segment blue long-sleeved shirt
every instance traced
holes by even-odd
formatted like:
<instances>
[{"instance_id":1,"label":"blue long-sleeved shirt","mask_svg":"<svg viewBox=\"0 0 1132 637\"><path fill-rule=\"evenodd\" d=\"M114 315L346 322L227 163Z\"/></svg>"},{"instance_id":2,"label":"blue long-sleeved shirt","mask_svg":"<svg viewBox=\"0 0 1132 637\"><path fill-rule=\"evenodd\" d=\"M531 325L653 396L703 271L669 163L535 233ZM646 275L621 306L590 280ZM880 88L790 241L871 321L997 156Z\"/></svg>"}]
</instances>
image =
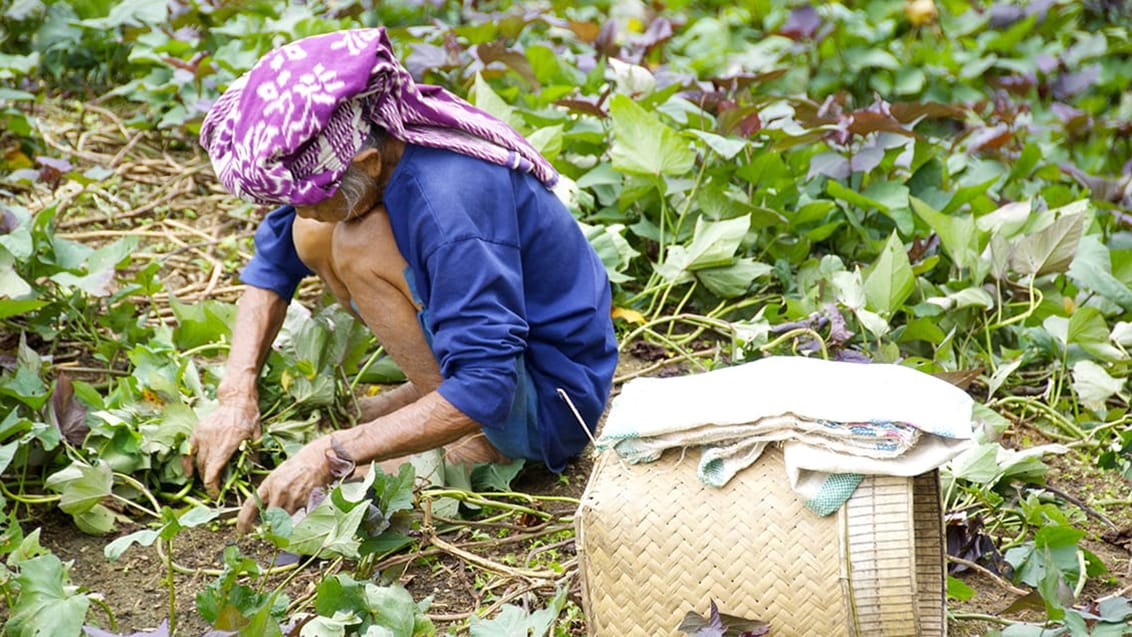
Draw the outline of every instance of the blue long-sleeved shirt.
<instances>
[{"instance_id":1,"label":"blue long-sleeved shirt","mask_svg":"<svg viewBox=\"0 0 1132 637\"><path fill-rule=\"evenodd\" d=\"M609 392L617 355L610 315L610 287L603 266L564 205L533 176L449 151L408 145L383 193L394 238L412 273L443 380L438 391L459 410L486 428L503 428L516 391L516 358L522 356L538 396L538 422L542 457L536 458L556 472L589 441L558 389L565 390L590 430L594 431ZM298 259L290 236L294 209L285 206L269 214L256 232L256 253L241 275L246 284L273 290L289 300L301 278L311 272Z\"/></svg>"}]
</instances>

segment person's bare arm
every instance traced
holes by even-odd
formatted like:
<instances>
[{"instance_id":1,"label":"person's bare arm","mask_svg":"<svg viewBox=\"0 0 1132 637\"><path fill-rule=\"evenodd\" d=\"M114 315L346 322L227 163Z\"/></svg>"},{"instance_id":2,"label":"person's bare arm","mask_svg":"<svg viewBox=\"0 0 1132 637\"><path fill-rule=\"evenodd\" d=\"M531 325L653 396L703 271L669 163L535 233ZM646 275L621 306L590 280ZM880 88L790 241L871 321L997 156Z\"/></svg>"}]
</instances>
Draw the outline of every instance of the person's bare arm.
<instances>
[{"instance_id":1,"label":"person's bare arm","mask_svg":"<svg viewBox=\"0 0 1132 637\"><path fill-rule=\"evenodd\" d=\"M218 492L220 472L243 441L259 437L261 433L259 418L257 382L260 370L286 315L287 302L274 291L248 286L239 300L224 377L217 389L219 405L215 411L197 425L190 440L190 453L183 466L191 477L195 465L207 490L214 495Z\"/></svg>"},{"instance_id":2,"label":"person's bare arm","mask_svg":"<svg viewBox=\"0 0 1132 637\"><path fill-rule=\"evenodd\" d=\"M368 422L391 413L421 398L423 394L410 380L392 389L372 396L363 397L358 400L358 406L359 412L357 418L359 424Z\"/></svg>"},{"instance_id":3,"label":"person's bare arm","mask_svg":"<svg viewBox=\"0 0 1132 637\"><path fill-rule=\"evenodd\" d=\"M422 397L387 415L347 430L324 436L309 443L296 454L271 472L258 489L259 502L251 498L244 503L237 522L237 530L243 534L252 528L260 505L265 508L276 506L292 511L305 504L311 491L332 481L328 454L336 453L331 442L332 437L342 451L359 464L399 457L443 446L481 429L479 424L461 412L435 390Z\"/></svg>"}]
</instances>

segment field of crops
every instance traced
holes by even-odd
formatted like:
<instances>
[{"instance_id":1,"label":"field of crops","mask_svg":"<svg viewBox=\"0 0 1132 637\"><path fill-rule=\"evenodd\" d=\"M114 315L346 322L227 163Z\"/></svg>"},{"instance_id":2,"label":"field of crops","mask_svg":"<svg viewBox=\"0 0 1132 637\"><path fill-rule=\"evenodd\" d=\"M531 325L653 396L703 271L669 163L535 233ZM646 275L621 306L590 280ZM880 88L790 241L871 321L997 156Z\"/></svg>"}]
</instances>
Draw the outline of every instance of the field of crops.
<instances>
[{"instance_id":1,"label":"field of crops","mask_svg":"<svg viewBox=\"0 0 1132 637\"><path fill-rule=\"evenodd\" d=\"M898 363L943 376L975 397L983 429L978 446L945 468L951 631L959 635L1123 635L1132 616L1132 431L1129 411L1132 335L1132 8L1126 0L831 0L455 2L140 0L0 0L0 551L1 635L332 635L584 635L571 522L591 461L579 459L560 477L521 463L465 471L421 466L342 485L299 520L273 509L253 536L235 540L233 514L264 474L321 431L352 424L355 400L404 378L365 329L310 280L302 286L260 380L263 438L241 450L215 499L185 474L182 459L195 423L214 409L244 264L262 210L224 192L196 140L203 115L224 88L271 48L306 35L359 26L384 26L416 80L444 86L517 128L561 172L563 196L610 273L622 363L616 383L641 375L696 373L776 354ZM739 635L715 624L696 635Z\"/></svg>"}]
</instances>

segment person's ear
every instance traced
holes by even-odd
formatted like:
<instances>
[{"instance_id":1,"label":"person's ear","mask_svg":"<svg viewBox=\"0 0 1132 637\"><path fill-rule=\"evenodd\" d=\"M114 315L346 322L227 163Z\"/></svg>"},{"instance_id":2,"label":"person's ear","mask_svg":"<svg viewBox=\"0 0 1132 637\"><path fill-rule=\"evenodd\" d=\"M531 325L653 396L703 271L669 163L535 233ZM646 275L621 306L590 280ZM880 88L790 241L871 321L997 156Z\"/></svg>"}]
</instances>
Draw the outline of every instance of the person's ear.
<instances>
[{"instance_id":1,"label":"person's ear","mask_svg":"<svg viewBox=\"0 0 1132 637\"><path fill-rule=\"evenodd\" d=\"M383 166L381 154L377 148L366 148L358 153L352 160L352 165L375 181L380 178Z\"/></svg>"}]
</instances>

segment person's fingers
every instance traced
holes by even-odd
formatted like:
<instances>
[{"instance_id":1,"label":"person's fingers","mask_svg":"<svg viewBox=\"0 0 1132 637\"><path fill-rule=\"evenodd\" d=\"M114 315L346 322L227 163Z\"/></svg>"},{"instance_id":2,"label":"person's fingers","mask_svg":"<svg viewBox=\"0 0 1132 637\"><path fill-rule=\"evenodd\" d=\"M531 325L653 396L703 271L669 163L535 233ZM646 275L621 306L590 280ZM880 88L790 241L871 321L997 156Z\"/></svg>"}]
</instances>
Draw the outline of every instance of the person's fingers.
<instances>
[{"instance_id":1,"label":"person's fingers","mask_svg":"<svg viewBox=\"0 0 1132 637\"><path fill-rule=\"evenodd\" d=\"M258 514L257 504L255 498L248 498L244 503L238 515L236 528L238 535L243 535L250 531Z\"/></svg>"},{"instance_id":2,"label":"person's fingers","mask_svg":"<svg viewBox=\"0 0 1132 637\"><path fill-rule=\"evenodd\" d=\"M214 497L219 493L219 482L221 472L227 460L222 449L221 450L214 446L209 449L209 454L200 454L203 458L200 470L203 482L208 493Z\"/></svg>"},{"instance_id":3,"label":"person's fingers","mask_svg":"<svg viewBox=\"0 0 1132 637\"><path fill-rule=\"evenodd\" d=\"M242 506L237 518L237 532L241 535L248 533L252 529L257 518L260 506L265 509L269 507L270 495L271 494L270 483L271 475L260 485L255 494L247 498Z\"/></svg>"},{"instance_id":4,"label":"person's fingers","mask_svg":"<svg viewBox=\"0 0 1132 637\"><path fill-rule=\"evenodd\" d=\"M189 437L189 448L187 454L181 455L181 465L184 473L187 479L192 480L194 476L195 457L197 446L196 434L195 433Z\"/></svg>"}]
</instances>

